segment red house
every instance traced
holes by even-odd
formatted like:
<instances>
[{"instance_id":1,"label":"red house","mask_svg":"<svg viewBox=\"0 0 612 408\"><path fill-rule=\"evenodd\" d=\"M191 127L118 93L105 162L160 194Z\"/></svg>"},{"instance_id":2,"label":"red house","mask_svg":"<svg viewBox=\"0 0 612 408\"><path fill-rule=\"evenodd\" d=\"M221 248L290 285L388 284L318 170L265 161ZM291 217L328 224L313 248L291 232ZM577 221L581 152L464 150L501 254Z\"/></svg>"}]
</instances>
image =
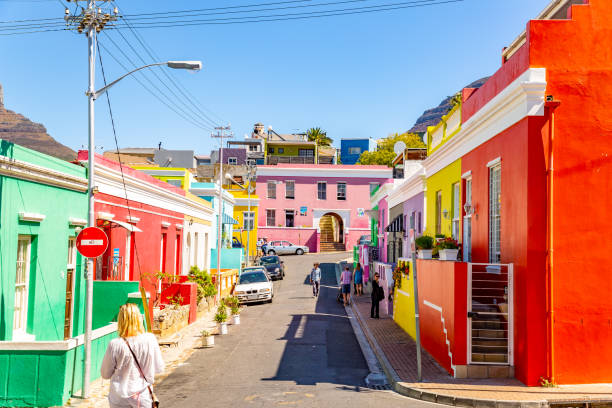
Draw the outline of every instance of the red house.
<instances>
[{"instance_id":1,"label":"red house","mask_svg":"<svg viewBox=\"0 0 612 408\"><path fill-rule=\"evenodd\" d=\"M524 33L504 50L502 67L478 90L464 90L461 111L461 130L423 162L428 175L460 160L461 166L461 222L464 260L472 263L441 266L443 261L419 261L419 296L421 300L423 341L426 348L455 376L459 365L484 366L501 362L514 367L514 376L528 385L538 385L543 378L560 384L612 382L612 280L608 275L612 265L607 233L612 230L612 218L607 216L612 195L612 137L612 0L565 0L554 2L537 19L529 22ZM502 314L506 318L481 327L473 324L490 319L486 314ZM503 332L504 339L486 338L494 331ZM493 350L505 348L496 358ZM488 285L479 287L479 280Z\"/></svg>"}]
</instances>

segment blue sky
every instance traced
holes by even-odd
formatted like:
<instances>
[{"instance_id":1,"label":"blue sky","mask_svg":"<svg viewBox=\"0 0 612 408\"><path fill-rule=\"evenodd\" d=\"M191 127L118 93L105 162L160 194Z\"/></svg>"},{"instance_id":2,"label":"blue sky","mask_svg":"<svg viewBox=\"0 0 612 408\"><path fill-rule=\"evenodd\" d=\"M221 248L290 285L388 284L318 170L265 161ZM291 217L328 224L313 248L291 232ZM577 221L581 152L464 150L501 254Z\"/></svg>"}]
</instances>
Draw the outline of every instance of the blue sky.
<instances>
[{"instance_id":1,"label":"blue sky","mask_svg":"<svg viewBox=\"0 0 612 408\"><path fill-rule=\"evenodd\" d=\"M342 137L381 137L410 128L421 113L475 79L492 74L500 65L502 48L510 43L550 0L467 0L459 3L358 15L267 23L142 29L138 31L162 60L202 60L205 68L197 73L178 71L171 72L205 107L232 125L236 139L250 132L255 121L270 125L278 132L288 133L319 125L337 144ZM45 125L54 138L76 150L87 143L87 42L85 36L64 32L49 32L36 34L0 37L0 82L4 87L6 107ZM210 132L194 126L178 116L154 98L133 79L126 79L112 89L111 96L120 147L149 147L161 142L165 148L190 149L205 155L218 143L210 138ZM61 17L64 11L59 1L0 0L0 20ZM155 2L139 0L117 1L124 14L259 3L255 0L210 0L205 3L189 1ZM101 97L96 104L96 145L108 150L114 147L106 99ZM124 71L102 48L102 55L108 80L121 75ZM116 32L109 34L132 59L137 59ZM103 35L100 40L121 60L126 60ZM97 87L102 86L100 71L97 66ZM127 31L125 36L136 46L136 39Z\"/></svg>"}]
</instances>

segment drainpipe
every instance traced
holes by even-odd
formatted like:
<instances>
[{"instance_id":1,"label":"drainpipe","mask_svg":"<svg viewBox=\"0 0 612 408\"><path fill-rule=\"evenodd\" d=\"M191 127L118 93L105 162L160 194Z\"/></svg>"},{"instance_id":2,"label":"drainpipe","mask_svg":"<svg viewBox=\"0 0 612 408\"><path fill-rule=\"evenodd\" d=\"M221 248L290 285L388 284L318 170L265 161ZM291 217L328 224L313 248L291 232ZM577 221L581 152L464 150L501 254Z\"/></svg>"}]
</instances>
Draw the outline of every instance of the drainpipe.
<instances>
[{"instance_id":1,"label":"drainpipe","mask_svg":"<svg viewBox=\"0 0 612 408\"><path fill-rule=\"evenodd\" d=\"M553 148L555 132L555 110L560 106L561 102L556 100L549 94L546 98L545 108L548 110L550 117L549 121L548 148L547 156L548 160L547 175L547 219L546 242L546 265L548 293L547 313L548 323L548 378L550 382L554 383L554 295L553 285L554 281L553 272L553 242L554 244L553 234L554 224L553 226L554 170L554 153Z\"/></svg>"}]
</instances>

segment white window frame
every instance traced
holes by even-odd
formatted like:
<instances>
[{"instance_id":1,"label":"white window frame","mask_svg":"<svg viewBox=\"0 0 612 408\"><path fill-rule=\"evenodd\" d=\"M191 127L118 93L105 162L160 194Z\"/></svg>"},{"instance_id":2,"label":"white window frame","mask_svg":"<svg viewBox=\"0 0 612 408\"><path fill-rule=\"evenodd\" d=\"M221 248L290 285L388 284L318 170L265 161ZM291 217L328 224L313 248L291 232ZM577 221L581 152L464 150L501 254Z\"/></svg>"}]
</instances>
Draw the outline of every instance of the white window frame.
<instances>
[{"instance_id":1,"label":"white window frame","mask_svg":"<svg viewBox=\"0 0 612 408\"><path fill-rule=\"evenodd\" d=\"M359 155L363 152L362 151L361 147L355 146L353 146L348 148L348 154L353 155ZM356 153L355 151L356 149Z\"/></svg>"},{"instance_id":2,"label":"white window frame","mask_svg":"<svg viewBox=\"0 0 612 408\"><path fill-rule=\"evenodd\" d=\"M498 161L493 161L492 165L488 167L489 175L489 218L489 263L501 263L501 202L499 202L501 199L501 163ZM499 196L497 205L495 205L495 196ZM496 176L497 180L492 179Z\"/></svg>"},{"instance_id":3,"label":"white window frame","mask_svg":"<svg viewBox=\"0 0 612 408\"><path fill-rule=\"evenodd\" d=\"M295 181L293 180L286 180L285 183L285 198L288 199L295 199ZM292 187L292 193L293 193L291 197L288 195L288 187L291 183Z\"/></svg>"},{"instance_id":4,"label":"white window frame","mask_svg":"<svg viewBox=\"0 0 612 408\"><path fill-rule=\"evenodd\" d=\"M129 276L131 259L131 232L126 230L126 240L125 257L124 274L123 278L124 282L129 280Z\"/></svg>"},{"instance_id":5,"label":"white window frame","mask_svg":"<svg viewBox=\"0 0 612 408\"><path fill-rule=\"evenodd\" d=\"M456 240L460 240L460 223L462 211L461 210L461 182L457 182L452 185L452 200L453 198L452 207L452 237Z\"/></svg>"},{"instance_id":6,"label":"white window frame","mask_svg":"<svg viewBox=\"0 0 612 408\"><path fill-rule=\"evenodd\" d=\"M337 187L337 197L336 197L338 201L346 201L347 199L347 183L344 181L340 181L336 183ZM343 197L345 198L340 198L340 186L343 186L344 188Z\"/></svg>"},{"instance_id":7,"label":"white window frame","mask_svg":"<svg viewBox=\"0 0 612 408\"><path fill-rule=\"evenodd\" d=\"M228 165L237 165L237 161L238 161L237 157L228 157Z\"/></svg>"},{"instance_id":8,"label":"white window frame","mask_svg":"<svg viewBox=\"0 0 612 408\"><path fill-rule=\"evenodd\" d=\"M272 227L276 226L276 209L266 209L266 226ZM269 222L270 219L269 214L273 214L273 221L274 221L271 225Z\"/></svg>"},{"instance_id":9,"label":"white window frame","mask_svg":"<svg viewBox=\"0 0 612 408\"><path fill-rule=\"evenodd\" d=\"M15 292L14 294L15 308L13 312L13 330L12 337L13 341L18 341L33 340L34 336L27 333L27 329L29 306L29 287L31 263L31 249L32 237L29 235L18 235L17 257L15 267ZM24 282L18 286L23 288L19 310L20 310L19 318L17 318L17 278L17 264L19 261L19 248L22 241L26 243L24 266Z\"/></svg>"},{"instance_id":10,"label":"white window frame","mask_svg":"<svg viewBox=\"0 0 612 408\"><path fill-rule=\"evenodd\" d=\"M318 181L317 184L317 199L321 201L326 201L327 199L327 182L325 181ZM319 192L320 194L319 187L320 185L324 185L324 191L323 189L324 194L324 198L321 198Z\"/></svg>"},{"instance_id":11,"label":"white window frame","mask_svg":"<svg viewBox=\"0 0 612 408\"><path fill-rule=\"evenodd\" d=\"M69 317L70 319L70 326L69 330L72 335L73 331L73 325L75 293L76 264L77 255L76 244L76 237L68 237L68 251L67 268L67 273L72 270L72 291L73 297L71 303L71 308Z\"/></svg>"},{"instance_id":12,"label":"white window frame","mask_svg":"<svg viewBox=\"0 0 612 408\"><path fill-rule=\"evenodd\" d=\"M276 194L276 181L267 181L267 198L270 199L276 199L277 195ZM273 198L270 194L270 187L273 186L273 192L274 190Z\"/></svg>"},{"instance_id":13,"label":"white window frame","mask_svg":"<svg viewBox=\"0 0 612 408\"><path fill-rule=\"evenodd\" d=\"M255 211L244 211L242 212L243 220L243 229L247 231L252 231L254 228Z\"/></svg>"},{"instance_id":14,"label":"white window frame","mask_svg":"<svg viewBox=\"0 0 612 408\"><path fill-rule=\"evenodd\" d=\"M259 151L258 149L258 145L249 145L249 151L251 152L255 152Z\"/></svg>"},{"instance_id":15,"label":"white window frame","mask_svg":"<svg viewBox=\"0 0 612 408\"><path fill-rule=\"evenodd\" d=\"M464 262L471 262L472 258L472 230L472 213L468 214L466 213L463 218L463 258ZM471 175L466 177L465 178L465 204L472 205L472 179Z\"/></svg>"}]
</instances>

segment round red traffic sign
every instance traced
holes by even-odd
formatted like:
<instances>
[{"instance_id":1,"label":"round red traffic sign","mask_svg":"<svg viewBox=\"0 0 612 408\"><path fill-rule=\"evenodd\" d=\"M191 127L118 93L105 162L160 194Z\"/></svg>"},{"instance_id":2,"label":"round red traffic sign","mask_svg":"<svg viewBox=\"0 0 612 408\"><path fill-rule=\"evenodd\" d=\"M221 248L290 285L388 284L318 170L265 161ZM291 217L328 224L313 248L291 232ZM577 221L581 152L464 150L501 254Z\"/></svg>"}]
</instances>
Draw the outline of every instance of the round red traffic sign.
<instances>
[{"instance_id":1,"label":"round red traffic sign","mask_svg":"<svg viewBox=\"0 0 612 408\"><path fill-rule=\"evenodd\" d=\"M81 255L88 258L96 258L102 255L106 250L108 246L108 237L102 229L94 227L89 227L82 230L78 235L76 241L76 248Z\"/></svg>"}]
</instances>

